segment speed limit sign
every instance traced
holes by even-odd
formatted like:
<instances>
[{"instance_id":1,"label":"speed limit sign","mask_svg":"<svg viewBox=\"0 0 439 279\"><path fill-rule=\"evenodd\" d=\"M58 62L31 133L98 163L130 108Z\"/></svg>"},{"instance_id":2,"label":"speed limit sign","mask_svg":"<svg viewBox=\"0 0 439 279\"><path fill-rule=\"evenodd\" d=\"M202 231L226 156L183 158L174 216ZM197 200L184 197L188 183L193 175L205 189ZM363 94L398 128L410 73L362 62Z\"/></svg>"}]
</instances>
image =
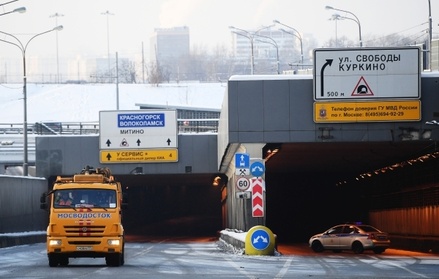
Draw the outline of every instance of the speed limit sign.
<instances>
[{"instance_id":1,"label":"speed limit sign","mask_svg":"<svg viewBox=\"0 0 439 279\"><path fill-rule=\"evenodd\" d=\"M239 191L245 191L249 188L250 184L250 183L249 179L248 179L244 177L240 177L236 182L236 186Z\"/></svg>"}]
</instances>

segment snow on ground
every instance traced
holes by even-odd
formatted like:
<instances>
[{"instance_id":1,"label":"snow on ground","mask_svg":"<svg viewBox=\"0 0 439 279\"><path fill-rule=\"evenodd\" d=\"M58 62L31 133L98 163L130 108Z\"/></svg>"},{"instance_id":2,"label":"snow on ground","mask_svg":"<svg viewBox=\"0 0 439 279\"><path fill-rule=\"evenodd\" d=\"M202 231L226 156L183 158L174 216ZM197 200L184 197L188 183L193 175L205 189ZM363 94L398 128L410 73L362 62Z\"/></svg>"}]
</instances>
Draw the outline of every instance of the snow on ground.
<instances>
[{"instance_id":1,"label":"snow on ground","mask_svg":"<svg viewBox=\"0 0 439 279\"><path fill-rule=\"evenodd\" d=\"M181 83L177 84L161 84L157 86L146 84L119 84L117 89L116 84L27 84L27 117L28 123L33 123L43 121L72 122L99 122L99 111L117 109L117 95L119 95L119 110L139 110L139 104L147 104L159 106L204 108L211 109L221 109L224 94L226 90L226 85L219 83ZM23 86L19 84L0 84L0 123L23 123Z\"/></svg>"}]
</instances>

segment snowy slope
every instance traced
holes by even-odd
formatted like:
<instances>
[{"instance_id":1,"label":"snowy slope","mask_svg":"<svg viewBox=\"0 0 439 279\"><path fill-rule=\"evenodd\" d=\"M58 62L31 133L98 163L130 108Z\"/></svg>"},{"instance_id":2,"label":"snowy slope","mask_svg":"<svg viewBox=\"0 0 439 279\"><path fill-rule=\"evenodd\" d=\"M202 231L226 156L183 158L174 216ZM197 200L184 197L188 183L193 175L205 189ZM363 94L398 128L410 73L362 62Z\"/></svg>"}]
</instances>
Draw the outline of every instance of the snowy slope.
<instances>
[{"instance_id":1,"label":"snowy slope","mask_svg":"<svg viewBox=\"0 0 439 279\"><path fill-rule=\"evenodd\" d=\"M27 111L28 124L43 121L76 122L99 122L99 110L116 110L117 88L115 84L27 84ZM191 83L181 84L162 84L157 87L147 84L119 84L119 110L136 110L140 108L135 104L144 104L192 107L214 109L220 109L226 89L225 84L217 83ZM23 123L23 86L19 84L0 85L0 123Z\"/></svg>"}]
</instances>

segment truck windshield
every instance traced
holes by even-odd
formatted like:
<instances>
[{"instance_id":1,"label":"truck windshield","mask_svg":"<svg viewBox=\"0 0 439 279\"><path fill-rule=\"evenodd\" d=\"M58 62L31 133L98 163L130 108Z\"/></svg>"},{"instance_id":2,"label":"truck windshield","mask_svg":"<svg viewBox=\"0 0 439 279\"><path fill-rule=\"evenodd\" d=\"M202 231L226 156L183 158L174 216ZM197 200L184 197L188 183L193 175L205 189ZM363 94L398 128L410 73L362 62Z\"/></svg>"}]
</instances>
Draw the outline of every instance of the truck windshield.
<instances>
[{"instance_id":1,"label":"truck windshield","mask_svg":"<svg viewBox=\"0 0 439 279\"><path fill-rule=\"evenodd\" d=\"M56 190L54 193L54 207L57 208L73 207L78 208L82 207L93 208L116 208L117 201L116 198L116 190L90 189L68 189L66 190Z\"/></svg>"}]
</instances>

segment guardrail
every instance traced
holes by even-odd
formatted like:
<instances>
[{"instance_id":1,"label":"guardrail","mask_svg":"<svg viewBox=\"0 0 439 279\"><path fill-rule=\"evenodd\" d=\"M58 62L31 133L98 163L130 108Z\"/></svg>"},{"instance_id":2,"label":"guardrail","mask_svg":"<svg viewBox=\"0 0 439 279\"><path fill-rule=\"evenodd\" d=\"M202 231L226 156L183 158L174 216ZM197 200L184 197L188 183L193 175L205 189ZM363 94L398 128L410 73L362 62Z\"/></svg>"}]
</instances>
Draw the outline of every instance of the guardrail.
<instances>
[{"instance_id":1,"label":"guardrail","mask_svg":"<svg viewBox=\"0 0 439 279\"><path fill-rule=\"evenodd\" d=\"M27 127L29 134L42 135L80 135L99 134L99 122L38 122L34 123L28 123ZM213 118L208 119L177 119L178 131L179 134L190 133L206 133L204 132L214 133L218 133L218 127L219 119ZM0 134L23 134L23 123L0 123Z\"/></svg>"},{"instance_id":2,"label":"guardrail","mask_svg":"<svg viewBox=\"0 0 439 279\"><path fill-rule=\"evenodd\" d=\"M28 133L32 134L41 135L78 135L95 134L99 134L99 122L37 122L35 123L28 123L27 127ZM23 123L0 123L0 134L23 134Z\"/></svg>"}]
</instances>

